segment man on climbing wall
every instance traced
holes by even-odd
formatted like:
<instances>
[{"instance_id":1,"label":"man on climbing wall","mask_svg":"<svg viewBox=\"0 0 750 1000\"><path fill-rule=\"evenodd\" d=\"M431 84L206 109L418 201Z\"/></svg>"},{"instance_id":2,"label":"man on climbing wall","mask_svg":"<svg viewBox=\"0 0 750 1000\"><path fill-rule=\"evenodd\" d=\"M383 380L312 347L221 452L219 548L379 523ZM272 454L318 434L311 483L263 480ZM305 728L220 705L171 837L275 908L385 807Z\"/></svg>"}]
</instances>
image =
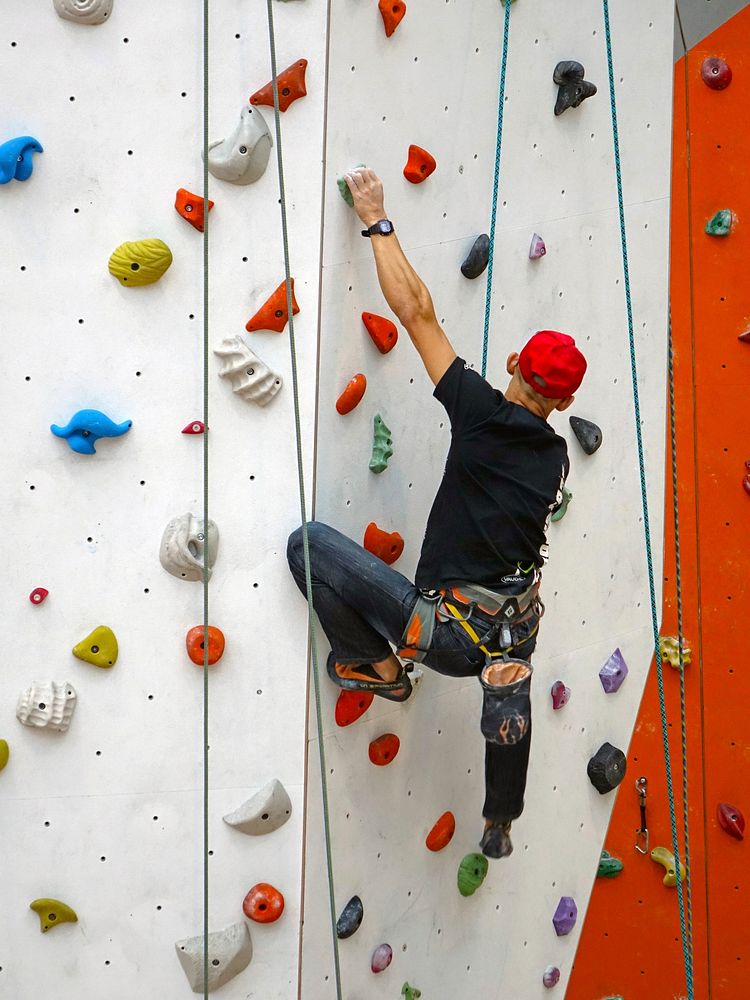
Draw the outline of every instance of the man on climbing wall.
<instances>
[{"instance_id":1,"label":"man on climbing wall","mask_svg":"<svg viewBox=\"0 0 750 1000\"><path fill-rule=\"evenodd\" d=\"M373 171L363 167L345 175L355 209L371 241L380 285L389 305L407 331L435 387L433 394L449 414L452 435L443 478L431 508L416 574L416 585L337 530L316 520L307 524L314 607L332 647L326 666L331 679L343 689L369 691L392 701L405 701L412 692L410 677L388 643L395 644L400 659L420 661L440 673L456 677L479 676L484 692L481 728L486 740L483 853L496 859L511 854L510 823L522 813L531 738L530 661L543 608L539 596L541 569L548 556L546 533L550 517L562 501L562 488L569 469L566 443L546 421L552 412L568 409L586 371L586 361L570 336L546 329L533 335L521 352L508 355L506 369L511 378L504 393L496 389L458 357L435 315L431 294L406 259L384 208L382 183ZM287 557L296 582L306 596L303 531L300 527L289 538Z\"/></svg>"}]
</instances>

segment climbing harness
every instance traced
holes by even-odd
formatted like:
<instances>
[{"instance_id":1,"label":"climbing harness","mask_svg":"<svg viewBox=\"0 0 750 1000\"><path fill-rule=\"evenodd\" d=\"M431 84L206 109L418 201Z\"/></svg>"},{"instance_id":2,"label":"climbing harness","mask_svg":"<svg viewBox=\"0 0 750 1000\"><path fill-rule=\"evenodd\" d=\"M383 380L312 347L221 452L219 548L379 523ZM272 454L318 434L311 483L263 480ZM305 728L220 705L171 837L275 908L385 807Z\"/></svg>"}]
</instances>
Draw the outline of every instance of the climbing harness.
<instances>
[{"instance_id":1,"label":"climbing harness","mask_svg":"<svg viewBox=\"0 0 750 1000\"><path fill-rule=\"evenodd\" d=\"M648 855L649 841L649 833L647 825L646 812L646 803L648 782L646 776L640 776L635 783L635 788L639 798L640 820L640 826L636 831L636 841L634 846L636 851L644 855Z\"/></svg>"}]
</instances>

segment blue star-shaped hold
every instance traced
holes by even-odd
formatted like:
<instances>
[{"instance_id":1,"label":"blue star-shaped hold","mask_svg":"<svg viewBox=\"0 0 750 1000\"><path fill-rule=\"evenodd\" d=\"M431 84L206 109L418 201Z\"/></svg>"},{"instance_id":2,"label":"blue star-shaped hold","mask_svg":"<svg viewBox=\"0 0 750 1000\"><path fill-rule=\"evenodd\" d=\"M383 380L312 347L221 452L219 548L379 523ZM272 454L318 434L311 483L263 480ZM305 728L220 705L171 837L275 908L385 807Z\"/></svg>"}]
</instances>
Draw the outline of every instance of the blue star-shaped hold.
<instances>
[{"instance_id":1,"label":"blue star-shaped hold","mask_svg":"<svg viewBox=\"0 0 750 1000\"><path fill-rule=\"evenodd\" d=\"M53 434L66 439L71 449L81 454L94 454L96 450L94 444L101 437L115 437L123 435L132 427L132 421L128 420L118 424L114 422L105 414L98 410L87 409L76 412L65 427L53 424L50 428Z\"/></svg>"}]
</instances>

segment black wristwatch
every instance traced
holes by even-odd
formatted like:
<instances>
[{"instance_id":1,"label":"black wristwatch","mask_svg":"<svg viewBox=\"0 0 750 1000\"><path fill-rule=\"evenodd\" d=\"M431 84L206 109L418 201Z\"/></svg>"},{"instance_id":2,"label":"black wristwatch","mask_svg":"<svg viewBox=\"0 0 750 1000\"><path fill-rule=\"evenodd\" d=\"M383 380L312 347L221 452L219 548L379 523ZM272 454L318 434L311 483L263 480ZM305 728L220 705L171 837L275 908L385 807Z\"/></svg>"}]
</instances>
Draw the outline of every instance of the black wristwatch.
<instances>
[{"instance_id":1,"label":"black wristwatch","mask_svg":"<svg viewBox=\"0 0 750 1000\"><path fill-rule=\"evenodd\" d=\"M388 235L394 232L394 227L391 221L384 219L378 221L368 229L361 231L361 235L368 238L375 234L384 235L382 236Z\"/></svg>"}]
</instances>

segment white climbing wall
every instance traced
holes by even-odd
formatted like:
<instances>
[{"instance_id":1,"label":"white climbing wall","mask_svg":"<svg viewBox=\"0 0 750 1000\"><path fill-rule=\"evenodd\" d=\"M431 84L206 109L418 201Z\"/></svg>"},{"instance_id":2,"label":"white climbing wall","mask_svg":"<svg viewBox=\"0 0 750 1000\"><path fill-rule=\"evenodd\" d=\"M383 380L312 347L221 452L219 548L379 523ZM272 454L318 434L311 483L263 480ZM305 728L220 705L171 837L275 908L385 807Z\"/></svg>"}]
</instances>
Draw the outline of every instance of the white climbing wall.
<instances>
[{"instance_id":1,"label":"white climbing wall","mask_svg":"<svg viewBox=\"0 0 750 1000\"><path fill-rule=\"evenodd\" d=\"M553 327L574 333L589 361L589 373L571 411L601 424L605 443L595 456L584 456L561 413L552 422L570 440L572 502L564 520L551 526L551 559L542 590L547 609L534 662L534 730L525 813L514 825L515 854L490 864L490 875L475 896L464 900L455 887L458 861L476 847L482 829L483 745L479 729L479 684L427 673L412 702L400 707L379 702L353 727L337 731L331 716L335 693L326 688L326 746L338 910L357 892L366 912L359 932L339 945L344 997L395 998L406 979L428 1000L475 996L523 1000L549 995L540 982L546 965L559 965L563 995L614 798L600 797L587 780L586 762L605 740L626 750L650 659L652 640L643 542L602 11L596 0L517 2L512 8L488 378L505 387L504 358L538 328ZM361 539L368 520L405 535L406 549L395 568L412 574L449 442L449 422L406 334L385 358L372 347L359 319L360 311L388 312L356 220L334 192L336 173L364 160L384 177L387 209L410 259L432 291L438 314L458 353L480 368L485 282L465 280L458 268L477 234L488 231L503 9L498 1L412 3L392 39L384 38L374 3L337 3L332 14L323 282L316 516ZM661 566L670 155L672 4L640 1L610 4L623 172L655 567ZM335 995L322 865L307 859L303 996L325 1000ZM579 59L599 94L555 120L552 70L559 59ZM378 410L393 433L395 457L381 477L368 472L372 416ZM416 188L400 175L411 142L426 147L438 161L437 172ZM367 374L368 392L356 412L340 419L331 404L355 370ZM622 650L631 672L618 694L604 695L597 672L617 646ZM457 815L456 836L442 853L430 854L422 843L434 820L447 808ZM390 767L374 768L367 757L368 741L388 730L399 734L402 749ZM561 894L576 897L579 913L575 932L557 939L551 920ZM394 948L393 965L379 977L369 973L371 951L384 940ZM553 713L549 689L559 677L573 689L570 704ZM320 845L319 803L312 780L308 847ZM547 257L529 262L527 249L534 230L546 240Z\"/></svg>"},{"instance_id":2,"label":"white climbing wall","mask_svg":"<svg viewBox=\"0 0 750 1000\"><path fill-rule=\"evenodd\" d=\"M202 930L202 673L184 655L184 634L202 619L202 587L167 575L157 561L160 535L171 516L202 509L203 441L179 431L202 414L202 238L172 208L177 187L202 191L202 9L176 0L117 0L108 23L94 28L59 20L50 1L5 0L0 15L1 141L29 133L42 143L30 181L0 187L3 227L0 415L5 447L0 503L5 532L0 605L9 646L0 683L0 737L10 742L11 761L0 775L3 904L0 910L0 996L79 998L189 997L173 942ZM569 973L578 932L557 940L550 919L560 894L577 897L580 929L611 805L588 785L585 762L605 739L626 750L649 660L650 636L601 11L595 0L517 0L512 15L489 376L504 386L503 358L538 327L554 326L577 335L591 368L573 411L602 425L605 445L590 458L571 440L573 503L554 531L534 689L535 728L526 811L515 827L516 853L497 863L477 895L463 900L454 888L457 863L478 841L483 787L478 684L426 675L412 703L400 708L378 704L350 730L333 726L334 693L323 685L338 910L356 892L366 907L362 929L340 947L344 998L396 997L407 978L430 1000L476 995L521 1000L542 996L541 972L550 963ZM361 310L386 311L357 221L335 191L336 174L364 160L384 177L387 208L458 352L479 367L485 282L464 280L458 266L489 218L502 10L499 0L414 0L393 38L386 39L375 0L274 4L279 69L306 57L308 94L283 115L285 161L306 467L316 514L360 540L368 520L403 533L407 547L396 568L411 574L448 445L447 420L406 334L385 358L376 352L360 322ZM210 591L210 621L225 631L228 651L210 674L210 923L213 930L242 919L241 901L252 884L269 880L287 897L279 923L250 927L256 954L250 967L220 992L228 1000L329 1000L335 998L314 734L306 751L306 615L285 565L286 537L299 522L288 334L244 334L244 323L284 277L274 151L265 176L246 189L211 180L210 344L238 333L286 382L267 410L235 398L209 362L210 510L222 536ZM613 0L611 10L655 561L660 566L672 22L670 3ZM211 4L211 139L231 134L248 95L270 79L264 3L224 0ZM30 731L14 719L17 694L35 680L69 680L79 693L72 725L66 734ZM244 838L220 819L273 776L282 779L294 801L292 821L268 838ZM126 290L107 272L107 258L122 241L158 236L172 248L175 263L157 285ZM99 441L96 456L77 456L47 429L89 406L134 425L124 438ZM553 66L568 57L580 60L601 92L581 107L554 119ZM69 649L100 623L116 631L121 655L111 672L75 660ZM75 907L80 921L42 935L29 901L54 896ZM368 472L373 414L378 410L393 432L395 456L380 478ZM417 188L400 174L411 141L435 154L438 171ZM632 672L618 695L604 696L596 671L618 645ZM428 854L423 836L445 808L457 814L457 835L443 854ZM401 736L401 753L388 769L370 766L366 743L389 729ZM364 403L344 419L332 404L357 370L369 377ZM385 940L395 949L392 967L379 978L369 973L370 952ZM570 705L553 715L548 691L559 676L574 690ZM537 263L526 259L532 231L543 234L549 254ZM26 596L37 585L51 591L44 605L32 608Z\"/></svg>"}]
</instances>

